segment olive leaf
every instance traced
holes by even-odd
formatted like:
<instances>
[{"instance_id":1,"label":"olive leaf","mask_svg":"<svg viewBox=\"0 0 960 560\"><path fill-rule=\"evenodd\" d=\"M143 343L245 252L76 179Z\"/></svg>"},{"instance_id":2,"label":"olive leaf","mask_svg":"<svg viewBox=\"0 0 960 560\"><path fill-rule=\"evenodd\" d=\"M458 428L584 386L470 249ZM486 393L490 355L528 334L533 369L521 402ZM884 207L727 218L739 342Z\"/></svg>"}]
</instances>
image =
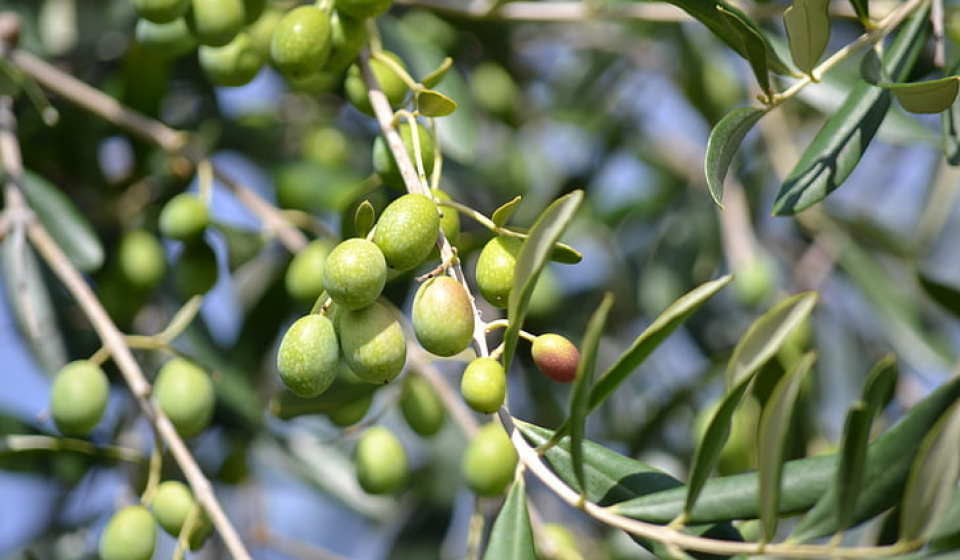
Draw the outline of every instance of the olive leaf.
<instances>
[{"instance_id":1,"label":"olive leaf","mask_svg":"<svg viewBox=\"0 0 960 560\"><path fill-rule=\"evenodd\" d=\"M745 56L752 69L761 89L768 97L772 95L767 57L771 51L759 28L742 12L731 7L718 4L716 8L721 15L723 22L731 31L739 46L736 50Z\"/></svg>"},{"instance_id":2,"label":"olive leaf","mask_svg":"<svg viewBox=\"0 0 960 560\"><path fill-rule=\"evenodd\" d=\"M453 65L453 59L450 57L446 57L437 68L423 78L421 84L427 88L432 88L439 84Z\"/></svg>"},{"instance_id":3,"label":"olive leaf","mask_svg":"<svg viewBox=\"0 0 960 560\"><path fill-rule=\"evenodd\" d=\"M494 523L483 560L518 559L516 560L536 560L537 556L534 545L533 534L526 502L526 493L525 484L521 476L514 482L510 490L502 508Z\"/></svg>"},{"instance_id":4,"label":"olive leaf","mask_svg":"<svg viewBox=\"0 0 960 560\"><path fill-rule=\"evenodd\" d=\"M457 103L445 95L433 90L422 90L417 95L417 108L420 114L429 117L442 117L452 114L457 108Z\"/></svg>"},{"instance_id":5,"label":"olive leaf","mask_svg":"<svg viewBox=\"0 0 960 560\"><path fill-rule=\"evenodd\" d=\"M952 106L960 89L960 76L951 76L924 82L879 84L884 88L892 91L903 108L909 112L922 114L927 113L938 113L946 110Z\"/></svg>"},{"instance_id":6,"label":"olive leaf","mask_svg":"<svg viewBox=\"0 0 960 560\"><path fill-rule=\"evenodd\" d=\"M811 74L826 49L830 35L829 0L796 0L784 11L783 18L792 58L797 67L806 74Z\"/></svg>"},{"instance_id":7,"label":"olive leaf","mask_svg":"<svg viewBox=\"0 0 960 560\"><path fill-rule=\"evenodd\" d=\"M722 207L723 184L731 162L746 135L760 119L766 114L766 110L750 107L742 107L734 110L726 114L712 129L707 142L704 167L709 190L715 202Z\"/></svg>"},{"instance_id":8,"label":"olive leaf","mask_svg":"<svg viewBox=\"0 0 960 560\"><path fill-rule=\"evenodd\" d=\"M491 219L497 228L503 227L513 214L517 208L520 202L522 197L518 195L513 198L496 209L492 214Z\"/></svg>"},{"instance_id":9,"label":"olive leaf","mask_svg":"<svg viewBox=\"0 0 960 560\"><path fill-rule=\"evenodd\" d=\"M354 221L358 237L366 237L373 228L376 221L376 212L372 204L369 200L365 200L359 204L355 211L354 217Z\"/></svg>"}]
</instances>

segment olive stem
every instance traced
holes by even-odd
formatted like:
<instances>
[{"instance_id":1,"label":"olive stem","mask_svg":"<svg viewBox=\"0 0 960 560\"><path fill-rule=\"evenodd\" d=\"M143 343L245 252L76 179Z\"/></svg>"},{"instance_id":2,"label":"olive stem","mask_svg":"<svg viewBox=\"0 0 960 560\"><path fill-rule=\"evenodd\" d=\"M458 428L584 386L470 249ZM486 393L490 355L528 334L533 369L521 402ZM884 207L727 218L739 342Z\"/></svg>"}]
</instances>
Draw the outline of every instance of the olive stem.
<instances>
[{"instance_id":1,"label":"olive stem","mask_svg":"<svg viewBox=\"0 0 960 560\"><path fill-rule=\"evenodd\" d=\"M0 441L0 456L10 455L23 452L39 450L62 451L81 453L92 456L100 456L125 462L142 463L147 459L139 450L115 445L105 446L97 446L86 440L67 437L57 437L42 435L24 435L15 434L4 436Z\"/></svg>"},{"instance_id":2,"label":"olive stem","mask_svg":"<svg viewBox=\"0 0 960 560\"><path fill-rule=\"evenodd\" d=\"M163 443L158 433L155 429L153 433L154 444L150 458L148 470L148 478L144 490L141 495L141 503L145 506L152 502L154 496L161 479L163 458Z\"/></svg>"}]
</instances>

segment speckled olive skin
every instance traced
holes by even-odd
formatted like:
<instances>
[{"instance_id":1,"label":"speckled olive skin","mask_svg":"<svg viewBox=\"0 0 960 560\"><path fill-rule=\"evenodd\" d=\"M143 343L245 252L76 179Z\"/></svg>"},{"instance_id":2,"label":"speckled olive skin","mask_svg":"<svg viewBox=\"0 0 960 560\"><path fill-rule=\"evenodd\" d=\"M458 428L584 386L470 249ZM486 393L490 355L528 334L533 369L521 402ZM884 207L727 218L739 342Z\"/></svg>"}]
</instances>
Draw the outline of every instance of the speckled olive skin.
<instances>
[{"instance_id":1,"label":"speckled olive skin","mask_svg":"<svg viewBox=\"0 0 960 560\"><path fill-rule=\"evenodd\" d=\"M407 375L404 380L401 392L400 403L401 412L407 423L414 432L423 437L429 437L434 435L443 427L446 415L445 408L437 393L426 379L419 375Z\"/></svg>"},{"instance_id":2,"label":"speckled olive skin","mask_svg":"<svg viewBox=\"0 0 960 560\"><path fill-rule=\"evenodd\" d=\"M513 480L518 460L518 455L504 429L494 421L481 427L467 446L461 461L461 473L467 486L479 496L496 496L504 493Z\"/></svg>"},{"instance_id":3,"label":"speckled olive skin","mask_svg":"<svg viewBox=\"0 0 960 560\"><path fill-rule=\"evenodd\" d=\"M108 522L100 538L99 545L99 560L150 560L155 549L157 536L157 524L151 512L145 507L138 505L131 505L118 510Z\"/></svg>"},{"instance_id":4,"label":"speckled olive skin","mask_svg":"<svg viewBox=\"0 0 960 560\"><path fill-rule=\"evenodd\" d=\"M293 257L287 269L285 276L285 286L289 295L301 302L312 303L319 297L323 290L323 273L327 257L331 250L331 243L324 239L318 239L310 242Z\"/></svg>"},{"instance_id":5,"label":"speckled olive skin","mask_svg":"<svg viewBox=\"0 0 960 560\"><path fill-rule=\"evenodd\" d=\"M327 60L331 45L331 28L329 15L313 5L304 5L293 9L282 18L275 29L271 42L271 59L275 67L283 74L293 79L302 79L320 72Z\"/></svg>"},{"instance_id":6,"label":"speckled olive skin","mask_svg":"<svg viewBox=\"0 0 960 560\"><path fill-rule=\"evenodd\" d=\"M551 333L547 333L537 337L532 344L532 357L537 367L548 377L559 382L572 382L575 378L580 359L580 353L576 346L563 336Z\"/></svg>"},{"instance_id":7,"label":"speckled olive skin","mask_svg":"<svg viewBox=\"0 0 960 560\"><path fill-rule=\"evenodd\" d=\"M352 238L339 243L328 255L323 272L324 286L331 298L344 309L351 310L361 309L374 303L381 293L386 282L387 274L387 265L383 253L375 243L361 238Z\"/></svg>"},{"instance_id":8,"label":"speckled olive skin","mask_svg":"<svg viewBox=\"0 0 960 560\"><path fill-rule=\"evenodd\" d=\"M241 32L229 43L221 47L200 46L198 53L200 64L209 80L216 85L234 87L244 85L253 80L263 66L263 56L247 32Z\"/></svg>"},{"instance_id":9,"label":"speckled olive skin","mask_svg":"<svg viewBox=\"0 0 960 560\"><path fill-rule=\"evenodd\" d=\"M328 317L318 314L311 314L300 318L290 326L281 341L277 356L277 365L280 378L289 390L298 396L309 398L318 396L328 389L336 377L340 356L338 339L332 322Z\"/></svg>"},{"instance_id":10,"label":"speckled olive skin","mask_svg":"<svg viewBox=\"0 0 960 560\"><path fill-rule=\"evenodd\" d=\"M477 286L485 300L496 307L505 308L508 304L510 292L512 291L516 265L516 259L523 241L517 237L497 236L488 241L482 250L477 261L475 274Z\"/></svg>"},{"instance_id":11,"label":"speckled olive skin","mask_svg":"<svg viewBox=\"0 0 960 560\"><path fill-rule=\"evenodd\" d=\"M460 390L465 402L475 411L485 414L495 413L504 404L507 388L505 370L499 361L488 357L480 357L470 362L465 369L461 379Z\"/></svg>"},{"instance_id":12,"label":"speckled olive skin","mask_svg":"<svg viewBox=\"0 0 960 560\"><path fill-rule=\"evenodd\" d=\"M421 285L415 296L412 308L412 323L416 337L425 350L437 355L447 357L460 353L469 346L474 332L475 318L469 297L463 285L449 276L439 276L428 280Z\"/></svg>"},{"instance_id":13,"label":"speckled olive skin","mask_svg":"<svg viewBox=\"0 0 960 560\"><path fill-rule=\"evenodd\" d=\"M406 194L389 203L377 221L373 241L381 250L388 266L397 271L410 270L423 262L436 244L440 229L440 216L436 204L430 197L420 194Z\"/></svg>"},{"instance_id":14,"label":"speckled olive skin","mask_svg":"<svg viewBox=\"0 0 960 560\"><path fill-rule=\"evenodd\" d=\"M83 436L90 432L102 418L109 398L109 380L100 366L87 360L77 360L67 364L56 374L51 387L51 415L59 431L65 435L74 436Z\"/></svg>"},{"instance_id":15,"label":"speckled olive skin","mask_svg":"<svg viewBox=\"0 0 960 560\"><path fill-rule=\"evenodd\" d=\"M337 324L342 354L349 367L361 380L373 383L387 383L396 378L402 371L406 360L406 343L401 325L392 312L381 303L375 303L361 310L345 310L339 313Z\"/></svg>"},{"instance_id":16,"label":"speckled olive skin","mask_svg":"<svg viewBox=\"0 0 960 560\"><path fill-rule=\"evenodd\" d=\"M154 394L163 412L167 415L182 437L192 437L202 432L209 424L213 414L215 402L214 388L210 378L203 369L191 361L178 357L170 360L161 367L154 384Z\"/></svg>"},{"instance_id":17,"label":"speckled olive skin","mask_svg":"<svg viewBox=\"0 0 960 560\"><path fill-rule=\"evenodd\" d=\"M406 452L399 440L391 431L384 427L376 426L366 430L359 439L354 456L357 478L360 485L368 494L392 494L402 489L406 482L409 472L409 464Z\"/></svg>"}]
</instances>

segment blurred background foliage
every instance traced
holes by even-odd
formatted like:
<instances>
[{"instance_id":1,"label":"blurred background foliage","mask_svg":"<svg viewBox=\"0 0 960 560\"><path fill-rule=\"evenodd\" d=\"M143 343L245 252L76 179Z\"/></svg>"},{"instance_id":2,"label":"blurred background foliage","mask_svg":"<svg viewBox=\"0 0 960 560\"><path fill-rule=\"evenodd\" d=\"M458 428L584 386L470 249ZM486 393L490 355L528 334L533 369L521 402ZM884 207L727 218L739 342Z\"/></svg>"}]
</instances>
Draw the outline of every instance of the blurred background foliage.
<instances>
[{"instance_id":1,"label":"blurred background foliage","mask_svg":"<svg viewBox=\"0 0 960 560\"><path fill-rule=\"evenodd\" d=\"M886 416L888 422L950 374L959 341L960 268L954 243L960 227L956 197L960 174L942 161L937 120L894 111L856 171L829 200L795 217L771 217L771 207L784 176L860 70L853 60L766 117L746 139L728 179L723 210L709 198L702 170L707 134L726 111L752 103L758 89L746 63L697 23L668 8L648 20L533 21L467 18L456 14L457 1L438 7L405 0L377 21L385 43L421 78L445 56L454 58L454 70L438 88L460 104L456 114L438 121L444 163L441 187L456 200L487 214L518 194L524 198L512 223L528 226L551 200L576 188L585 189L585 203L564 240L584 254L579 265L551 264L539 286L525 330L559 332L579 342L590 314L608 290L617 297L601 342L598 368L608 366L658 313L687 290L729 271L737 274L736 282L709 302L663 345L588 422L589 438L684 477L705 413L723 392L722 369L730 350L752 320L787 295L812 288L822 295L810 323L769 367L786 368L807 348L817 348L820 358L801 395L790 457L835 448L847 405L856 399L871 365L891 351L899 355L902 376ZM311 306L288 295L283 276L291 256L222 185L215 184L211 210L216 224L206 235L217 255L220 277L197 319L175 345L216 372L218 403L214 429L190 443L257 558L456 558L463 553L473 501L456 474L464 439L451 421L434 439L420 439L404 426L396 406L399 384L377 392L370 416L399 430L416 469L411 490L397 501L365 496L354 483L349 457L355 438L319 414L279 421L267 409L278 388L274 359L279 332ZM312 237L351 235L355 205L368 198L379 211L396 194L371 178L370 154L377 123L346 104L339 90L294 92L268 67L247 87L213 88L192 53L174 58L144 51L134 40L135 13L127 0L7 0L1 7L23 17L20 46L143 113L197 134L217 165L280 207ZM158 289L138 292L118 273L118 245L124 233L139 227L156 233L160 205L197 182L190 165L51 95L60 120L49 127L28 95L15 103L23 156L40 196L61 191L102 242L104 259L84 271L120 327L128 333L157 333L185 300L174 282L180 246L166 240L167 274ZM10 453L11 441L0 444L0 556L7 558L79 558L92 556L97 533L117 503L139 492L146 466L69 452ZM45 411L49 376L64 360L90 356L100 345L77 306L41 265L27 273L51 302L41 343L32 344L19 323L26 299L13 279L24 263L4 264L6 304L0 316L0 352L5 360L0 415L2 434L54 434ZM523 345L509 377L509 405L514 416L548 427L561 422L569 389L537 374ZM620 533L585 519L531 483L532 498L546 520L567 523L580 539L584 558L636 558L644 555ZM92 438L150 452L150 431L116 375L109 413ZM721 475L756 467L752 426L769 389L759 385L720 461ZM458 246L467 271L490 233L465 216ZM775 36L782 36L782 2L756 2L745 8ZM828 52L852 41L863 29L838 6ZM388 284L387 295L400 307L409 305L415 278L407 273ZM151 375L166 356L143 350L137 354ZM455 383L463 364L445 359L436 365ZM212 559L223 553L214 542L195 556ZM919 66L929 70L931 53L925 52Z\"/></svg>"}]
</instances>

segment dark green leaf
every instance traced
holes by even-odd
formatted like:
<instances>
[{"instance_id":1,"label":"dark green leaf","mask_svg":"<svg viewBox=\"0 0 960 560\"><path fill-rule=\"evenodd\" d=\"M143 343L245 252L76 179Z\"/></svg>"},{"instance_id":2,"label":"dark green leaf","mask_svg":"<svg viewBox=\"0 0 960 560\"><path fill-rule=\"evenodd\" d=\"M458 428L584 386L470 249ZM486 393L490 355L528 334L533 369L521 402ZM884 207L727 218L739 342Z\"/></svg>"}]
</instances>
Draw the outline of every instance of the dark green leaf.
<instances>
[{"instance_id":1,"label":"dark green leaf","mask_svg":"<svg viewBox=\"0 0 960 560\"><path fill-rule=\"evenodd\" d=\"M940 79L921 82L883 84L880 86L892 91L903 108L909 112L923 114L938 113L944 111L952 106L960 89L960 76L950 76Z\"/></svg>"},{"instance_id":2,"label":"dark green leaf","mask_svg":"<svg viewBox=\"0 0 960 560\"><path fill-rule=\"evenodd\" d=\"M774 539L779 519L779 505L786 446L795 406L802 382L816 359L815 353L809 352L779 381L765 405L758 427L760 516L763 528L764 542L770 542Z\"/></svg>"},{"instance_id":3,"label":"dark green leaf","mask_svg":"<svg viewBox=\"0 0 960 560\"><path fill-rule=\"evenodd\" d=\"M861 80L851 91L844 103L828 120L802 154L798 163L788 175L774 204L774 215L789 215L794 214L818 202L841 185L857 165L884 118L890 105L890 92ZM920 52L926 37L926 8L919 10L905 25L884 55L884 69L894 82L903 80Z\"/></svg>"},{"instance_id":4,"label":"dark green leaf","mask_svg":"<svg viewBox=\"0 0 960 560\"><path fill-rule=\"evenodd\" d=\"M860 68L861 75L864 80L872 85L876 85L884 81L882 62L877 50L870 48L864 55L861 61Z\"/></svg>"},{"instance_id":5,"label":"dark green leaf","mask_svg":"<svg viewBox=\"0 0 960 560\"><path fill-rule=\"evenodd\" d=\"M715 202L722 206L723 183L731 162L746 135L767 111L751 107L742 107L734 110L726 114L713 128L708 139L704 164L707 183L711 194Z\"/></svg>"},{"instance_id":6,"label":"dark green leaf","mask_svg":"<svg viewBox=\"0 0 960 560\"><path fill-rule=\"evenodd\" d=\"M593 410L609 397L624 380L639 367L642 362L679 326L695 311L722 288L731 282L734 277L727 275L701 285L680 298L659 315L654 322L637 337L631 347L618 358L606 371L598 381L591 392L589 410Z\"/></svg>"},{"instance_id":7,"label":"dark green leaf","mask_svg":"<svg viewBox=\"0 0 960 560\"><path fill-rule=\"evenodd\" d=\"M869 4L868 0L849 0L861 24L868 27L871 23L869 13Z\"/></svg>"},{"instance_id":8,"label":"dark green leaf","mask_svg":"<svg viewBox=\"0 0 960 560\"><path fill-rule=\"evenodd\" d=\"M39 175L26 171L23 176L22 191L28 203L58 245L77 268L84 272L93 272L102 266L104 259L104 250L94 229L87 219L62 191Z\"/></svg>"},{"instance_id":9,"label":"dark green leaf","mask_svg":"<svg viewBox=\"0 0 960 560\"><path fill-rule=\"evenodd\" d=\"M433 90L424 90L419 93L417 97L417 108L420 114L429 117L442 117L452 114L457 108L457 103L445 95Z\"/></svg>"},{"instance_id":10,"label":"dark green leaf","mask_svg":"<svg viewBox=\"0 0 960 560\"><path fill-rule=\"evenodd\" d=\"M504 333L503 348L503 364L505 369L509 370L519 335L520 328L523 322L533 289L553 247L572 220L583 199L583 191L576 190L552 202L537 219L521 247L517 257L513 287L509 296L508 309L509 325Z\"/></svg>"},{"instance_id":11,"label":"dark green leaf","mask_svg":"<svg viewBox=\"0 0 960 560\"><path fill-rule=\"evenodd\" d=\"M772 52L762 33L755 23L741 11L718 3L716 7L723 21L739 45L735 49L747 59L762 91L769 97L772 95L767 57L768 52Z\"/></svg>"},{"instance_id":12,"label":"dark green leaf","mask_svg":"<svg viewBox=\"0 0 960 560\"><path fill-rule=\"evenodd\" d=\"M611 293L607 293L588 323L587 328L581 343L581 358L578 366L570 401L570 413L567 422L570 427L571 453L575 475L580 489L585 487L582 444L584 440L586 419L589 413L589 394L593 381L596 362L597 350L607 316L615 299Z\"/></svg>"},{"instance_id":13,"label":"dark green leaf","mask_svg":"<svg viewBox=\"0 0 960 560\"><path fill-rule=\"evenodd\" d=\"M555 244L549 256L549 260L564 264L576 264L582 261L583 255L576 249L564 243L559 242Z\"/></svg>"},{"instance_id":14,"label":"dark green leaf","mask_svg":"<svg viewBox=\"0 0 960 560\"><path fill-rule=\"evenodd\" d=\"M945 111L941 115L941 127L942 143L947 162L952 166L960 165L960 100L955 100L953 104ZM950 74L956 74L960 69L960 59L956 59L950 66Z\"/></svg>"},{"instance_id":15,"label":"dark green leaf","mask_svg":"<svg viewBox=\"0 0 960 560\"><path fill-rule=\"evenodd\" d=\"M520 560L536 560L533 535L526 500L524 479L520 478L515 481L493 526L487 548L483 558L487 560L515 559Z\"/></svg>"},{"instance_id":16,"label":"dark green leaf","mask_svg":"<svg viewBox=\"0 0 960 560\"><path fill-rule=\"evenodd\" d=\"M960 317L960 291L954 286L950 285L921 272L918 277L920 285L927 294L942 307L956 316Z\"/></svg>"},{"instance_id":17,"label":"dark green leaf","mask_svg":"<svg viewBox=\"0 0 960 560\"><path fill-rule=\"evenodd\" d=\"M356 229L358 237L366 237L373 227L376 221L376 212L369 200L364 200L356 209L354 219Z\"/></svg>"},{"instance_id":18,"label":"dark green leaf","mask_svg":"<svg viewBox=\"0 0 960 560\"><path fill-rule=\"evenodd\" d=\"M793 61L800 70L807 74L811 74L826 49L830 34L829 0L794 0L793 4L785 10L783 17Z\"/></svg>"},{"instance_id":19,"label":"dark green leaf","mask_svg":"<svg viewBox=\"0 0 960 560\"><path fill-rule=\"evenodd\" d=\"M514 198L497 208L493 213L491 218L496 227L503 227L513 214L517 208L521 200L522 196L515 196Z\"/></svg>"},{"instance_id":20,"label":"dark green leaf","mask_svg":"<svg viewBox=\"0 0 960 560\"><path fill-rule=\"evenodd\" d=\"M421 84L427 88L432 88L439 84L453 65L453 58L446 57L436 69L422 79Z\"/></svg>"}]
</instances>

